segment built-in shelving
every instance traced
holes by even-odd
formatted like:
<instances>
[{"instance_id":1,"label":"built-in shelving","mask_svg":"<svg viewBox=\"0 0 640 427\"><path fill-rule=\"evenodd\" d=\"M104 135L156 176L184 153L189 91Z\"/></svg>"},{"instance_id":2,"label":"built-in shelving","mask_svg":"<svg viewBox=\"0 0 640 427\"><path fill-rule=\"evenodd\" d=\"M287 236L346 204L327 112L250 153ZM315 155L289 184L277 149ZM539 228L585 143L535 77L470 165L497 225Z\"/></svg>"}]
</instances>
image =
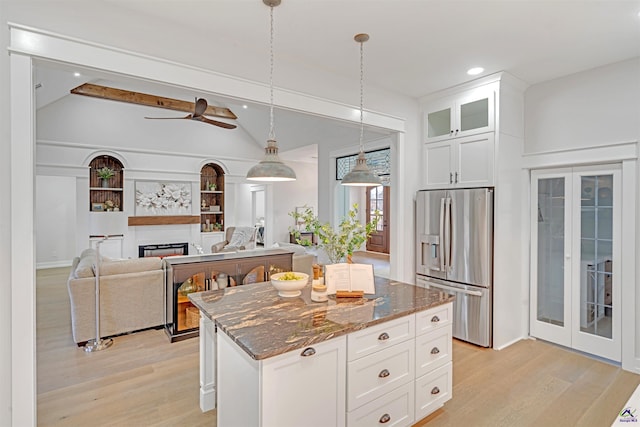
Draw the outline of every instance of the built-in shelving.
<instances>
[{"instance_id":1,"label":"built-in shelving","mask_svg":"<svg viewBox=\"0 0 640 427\"><path fill-rule=\"evenodd\" d=\"M218 232L224 230L224 172L221 166L214 163L209 163L202 167L200 185L201 206L200 214L201 232L205 233L214 232ZM216 206L220 208L211 209Z\"/></svg>"},{"instance_id":2,"label":"built-in shelving","mask_svg":"<svg viewBox=\"0 0 640 427\"><path fill-rule=\"evenodd\" d=\"M89 210L93 212L99 212L122 211L124 208L123 204L124 198L124 168L121 162L112 156L104 155L93 158L89 165ZM103 168L110 168L113 172L113 176L107 179L103 179L99 176L98 171Z\"/></svg>"}]
</instances>

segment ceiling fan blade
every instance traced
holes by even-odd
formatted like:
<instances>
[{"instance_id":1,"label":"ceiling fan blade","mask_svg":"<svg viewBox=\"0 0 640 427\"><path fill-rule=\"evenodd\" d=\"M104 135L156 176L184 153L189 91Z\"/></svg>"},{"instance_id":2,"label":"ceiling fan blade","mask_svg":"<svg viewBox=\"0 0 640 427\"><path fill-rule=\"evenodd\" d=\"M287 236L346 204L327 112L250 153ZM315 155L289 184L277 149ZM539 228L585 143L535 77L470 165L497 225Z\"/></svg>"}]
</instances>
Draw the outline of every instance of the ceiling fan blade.
<instances>
[{"instance_id":1,"label":"ceiling fan blade","mask_svg":"<svg viewBox=\"0 0 640 427\"><path fill-rule=\"evenodd\" d=\"M184 117L161 117L163 118L157 117L143 117L146 119L158 119L162 120L167 119L192 119L193 117L194 116L190 114Z\"/></svg>"},{"instance_id":2,"label":"ceiling fan blade","mask_svg":"<svg viewBox=\"0 0 640 427\"><path fill-rule=\"evenodd\" d=\"M201 116L204 114L207 109L208 105L206 100L203 98L197 98L195 104L195 110L194 117Z\"/></svg>"},{"instance_id":3,"label":"ceiling fan blade","mask_svg":"<svg viewBox=\"0 0 640 427\"><path fill-rule=\"evenodd\" d=\"M234 129L238 126L235 125L223 122L210 119L203 116L197 116L199 117L195 117L192 119L199 121L213 125L223 128L228 129Z\"/></svg>"}]
</instances>

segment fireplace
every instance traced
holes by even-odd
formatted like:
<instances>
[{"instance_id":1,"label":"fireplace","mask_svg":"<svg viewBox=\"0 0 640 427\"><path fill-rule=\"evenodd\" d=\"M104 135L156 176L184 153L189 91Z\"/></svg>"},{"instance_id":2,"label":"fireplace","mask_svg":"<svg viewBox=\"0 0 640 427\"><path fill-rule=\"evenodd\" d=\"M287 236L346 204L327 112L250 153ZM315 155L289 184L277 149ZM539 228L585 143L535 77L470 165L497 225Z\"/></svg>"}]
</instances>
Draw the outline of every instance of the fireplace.
<instances>
[{"instance_id":1,"label":"fireplace","mask_svg":"<svg viewBox=\"0 0 640 427\"><path fill-rule=\"evenodd\" d=\"M158 257L162 258L170 256L188 255L188 243L169 243L165 244L154 244L140 245L139 248L138 255L140 258L147 257Z\"/></svg>"}]
</instances>

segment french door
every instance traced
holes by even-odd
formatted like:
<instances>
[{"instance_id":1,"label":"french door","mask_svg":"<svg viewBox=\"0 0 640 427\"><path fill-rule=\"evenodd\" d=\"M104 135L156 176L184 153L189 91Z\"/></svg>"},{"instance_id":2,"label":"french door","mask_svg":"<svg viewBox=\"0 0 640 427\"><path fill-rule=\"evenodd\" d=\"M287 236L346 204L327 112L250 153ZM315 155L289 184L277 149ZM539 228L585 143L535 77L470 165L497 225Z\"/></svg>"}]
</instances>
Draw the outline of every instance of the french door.
<instances>
[{"instance_id":1,"label":"french door","mask_svg":"<svg viewBox=\"0 0 640 427\"><path fill-rule=\"evenodd\" d=\"M621 361L621 274L621 170L619 165L537 171L532 171L531 200L531 243L531 300L530 321L531 335L546 340L615 361Z\"/></svg>"},{"instance_id":2,"label":"french door","mask_svg":"<svg viewBox=\"0 0 640 427\"><path fill-rule=\"evenodd\" d=\"M366 203L368 207L366 218L367 223L371 221L373 212L378 211L380 216L376 229L371 234L366 245L366 250L372 252L389 253L389 228L388 226L390 214L390 186L379 185L374 187L367 187L367 194Z\"/></svg>"}]
</instances>

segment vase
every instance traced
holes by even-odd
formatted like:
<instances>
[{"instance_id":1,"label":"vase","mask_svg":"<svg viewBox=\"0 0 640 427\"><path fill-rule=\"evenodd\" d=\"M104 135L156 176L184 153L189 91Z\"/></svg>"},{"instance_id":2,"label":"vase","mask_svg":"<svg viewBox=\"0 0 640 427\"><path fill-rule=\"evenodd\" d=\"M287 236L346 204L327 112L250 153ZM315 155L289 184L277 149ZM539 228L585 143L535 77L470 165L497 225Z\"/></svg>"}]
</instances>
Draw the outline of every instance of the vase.
<instances>
[{"instance_id":1,"label":"vase","mask_svg":"<svg viewBox=\"0 0 640 427\"><path fill-rule=\"evenodd\" d=\"M109 188L109 183L108 179L102 179L102 187L105 188Z\"/></svg>"},{"instance_id":2,"label":"vase","mask_svg":"<svg viewBox=\"0 0 640 427\"><path fill-rule=\"evenodd\" d=\"M178 289L178 291L181 295L185 296L198 290L197 284L194 282L193 277L190 277L184 282L182 284Z\"/></svg>"}]
</instances>

